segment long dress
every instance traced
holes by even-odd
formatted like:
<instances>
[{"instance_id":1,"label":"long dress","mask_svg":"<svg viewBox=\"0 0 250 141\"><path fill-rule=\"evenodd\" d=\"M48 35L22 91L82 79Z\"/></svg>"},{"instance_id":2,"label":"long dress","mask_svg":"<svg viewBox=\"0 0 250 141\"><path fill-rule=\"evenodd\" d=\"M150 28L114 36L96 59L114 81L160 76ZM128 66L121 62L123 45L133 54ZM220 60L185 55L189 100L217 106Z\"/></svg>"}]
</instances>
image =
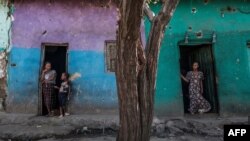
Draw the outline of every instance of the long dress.
<instances>
[{"instance_id":1,"label":"long dress","mask_svg":"<svg viewBox=\"0 0 250 141\"><path fill-rule=\"evenodd\" d=\"M55 70L51 70L47 72L46 72L44 76L45 77L41 79L44 80L48 80L50 78L54 78L53 80L47 81L48 82L42 84L42 91L44 99L44 101L45 105L49 107L50 109L51 110L52 110L55 102L54 88L55 84L56 72Z\"/></svg>"},{"instance_id":2,"label":"long dress","mask_svg":"<svg viewBox=\"0 0 250 141\"><path fill-rule=\"evenodd\" d=\"M207 112L211 109L211 105L209 103L202 95L202 81L204 78L204 77L203 73L199 71L196 75L193 71L191 71L187 73L186 78L189 82L189 91L190 105L189 112L193 114L199 112L199 110L202 110L202 112Z\"/></svg>"}]
</instances>

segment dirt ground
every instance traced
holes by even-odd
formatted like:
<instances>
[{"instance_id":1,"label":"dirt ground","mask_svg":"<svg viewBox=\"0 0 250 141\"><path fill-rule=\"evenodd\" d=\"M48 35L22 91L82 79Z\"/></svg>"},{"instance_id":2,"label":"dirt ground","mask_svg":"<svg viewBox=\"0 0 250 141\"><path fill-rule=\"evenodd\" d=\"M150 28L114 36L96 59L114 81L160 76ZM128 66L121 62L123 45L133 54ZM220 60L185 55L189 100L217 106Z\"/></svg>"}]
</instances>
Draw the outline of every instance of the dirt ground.
<instances>
[{"instance_id":1,"label":"dirt ground","mask_svg":"<svg viewBox=\"0 0 250 141\"><path fill-rule=\"evenodd\" d=\"M117 115L72 115L61 119L57 117L45 117L27 114L14 114L0 113L0 141L114 141L118 130L119 123L119 119ZM237 117L223 118L215 116L202 116L198 115L196 116L190 116L170 118L159 117L155 117L153 122L152 129L152 134L151 141L205 141L223 141L223 124L248 124L248 117Z\"/></svg>"},{"instance_id":2,"label":"dirt ground","mask_svg":"<svg viewBox=\"0 0 250 141\"><path fill-rule=\"evenodd\" d=\"M223 141L222 137L221 139L217 138L209 138L205 139L204 137L187 136L185 137L179 137L165 138L161 138L153 137L152 136L151 141L205 141L203 140L210 141ZM86 138L80 138L66 139L60 140L62 139L49 139L39 140L42 141L116 141L115 137L105 136L107 137L102 137Z\"/></svg>"}]
</instances>

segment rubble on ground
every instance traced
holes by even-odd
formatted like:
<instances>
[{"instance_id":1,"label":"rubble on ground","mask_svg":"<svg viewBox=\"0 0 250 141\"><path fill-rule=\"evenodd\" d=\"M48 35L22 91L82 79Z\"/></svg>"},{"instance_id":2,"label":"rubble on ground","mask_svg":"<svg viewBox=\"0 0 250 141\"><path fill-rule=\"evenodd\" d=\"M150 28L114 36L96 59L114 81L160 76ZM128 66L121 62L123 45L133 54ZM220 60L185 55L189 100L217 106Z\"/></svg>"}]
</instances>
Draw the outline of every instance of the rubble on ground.
<instances>
[{"instance_id":1,"label":"rubble on ground","mask_svg":"<svg viewBox=\"0 0 250 141\"><path fill-rule=\"evenodd\" d=\"M44 140L53 141L73 141L77 140L81 141L83 139L86 141L90 140L97 141L115 141L115 137L117 133L119 126L119 117L116 115L72 115L61 119L57 117L47 117L24 114L12 114L0 113L0 140L15 141L30 141L37 140L46 141ZM152 141L164 141L161 139L165 139L179 141L204 140L204 139L208 140L219 141L223 140L223 124L233 124L237 123L242 124L247 124L247 117L229 118L204 117L198 118L183 118L154 118L152 126Z\"/></svg>"}]
</instances>

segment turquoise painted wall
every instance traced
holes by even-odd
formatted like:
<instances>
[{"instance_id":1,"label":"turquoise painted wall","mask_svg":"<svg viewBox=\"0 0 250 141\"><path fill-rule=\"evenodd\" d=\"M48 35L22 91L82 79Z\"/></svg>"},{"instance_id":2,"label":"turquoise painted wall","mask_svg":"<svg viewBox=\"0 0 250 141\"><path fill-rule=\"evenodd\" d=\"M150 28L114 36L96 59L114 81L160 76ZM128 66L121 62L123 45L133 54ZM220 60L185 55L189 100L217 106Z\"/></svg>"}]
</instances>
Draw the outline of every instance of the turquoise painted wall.
<instances>
[{"instance_id":1,"label":"turquoise painted wall","mask_svg":"<svg viewBox=\"0 0 250 141\"><path fill-rule=\"evenodd\" d=\"M3 2L6 0L0 0L0 51L1 51L7 48L8 46L8 31L10 28L10 18L7 18L7 14L9 10L6 4L6 2Z\"/></svg>"},{"instance_id":2,"label":"turquoise painted wall","mask_svg":"<svg viewBox=\"0 0 250 141\"><path fill-rule=\"evenodd\" d=\"M246 44L250 37L250 0L213 0L206 4L202 1L198 0L181 0L170 23L166 28L167 31L163 40L160 52L156 93L155 102L155 106L156 114L161 115L183 115L183 102L181 86L179 56L180 58L178 42L184 40L186 32L195 33L202 31L204 34L214 32L216 33L216 41L212 47L215 59L216 75L218 79L217 90L218 88L220 115L249 114L250 108L250 88L249 90L250 82L250 60L249 62L250 52ZM145 19L146 33L148 36L150 25L149 20ZM160 5L151 5L152 9L156 12L160 9ZM227 7L232 7L236 11L224 10L227 9L231 9ZM197 9L195 13L191 12L193 8ZM191 38L198 40L195 36Z\"/></svg>"}]
</instances>

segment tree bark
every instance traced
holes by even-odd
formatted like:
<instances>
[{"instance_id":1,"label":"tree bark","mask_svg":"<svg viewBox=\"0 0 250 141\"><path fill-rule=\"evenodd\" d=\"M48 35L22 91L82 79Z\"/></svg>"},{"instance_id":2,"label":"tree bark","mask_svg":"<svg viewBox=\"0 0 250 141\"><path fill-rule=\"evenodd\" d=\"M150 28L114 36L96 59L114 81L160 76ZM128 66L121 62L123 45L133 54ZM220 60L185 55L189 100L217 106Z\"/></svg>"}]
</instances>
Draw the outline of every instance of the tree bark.
<instances>
[{"instance_id":1,"label":"tree bark","mask_svg":"<svg viewBox=\"0 0 250 141\"><path fill-rule=\"evenodd\" d=\"M117 36L117 51L116 74L119 101L120 123L120 129L117 137L117 141L149 141L152 121L153 117L153 110L157 68L159 51L166 24L168 23L179 0L167 0L163 2L163 7L160 13L152 19L151 31L147 43L145 51L142 45L140 28L144 7L144 0L121 0L119 7L119 19L118 24L119 24Z\"/></svg>"}]
</instances>

